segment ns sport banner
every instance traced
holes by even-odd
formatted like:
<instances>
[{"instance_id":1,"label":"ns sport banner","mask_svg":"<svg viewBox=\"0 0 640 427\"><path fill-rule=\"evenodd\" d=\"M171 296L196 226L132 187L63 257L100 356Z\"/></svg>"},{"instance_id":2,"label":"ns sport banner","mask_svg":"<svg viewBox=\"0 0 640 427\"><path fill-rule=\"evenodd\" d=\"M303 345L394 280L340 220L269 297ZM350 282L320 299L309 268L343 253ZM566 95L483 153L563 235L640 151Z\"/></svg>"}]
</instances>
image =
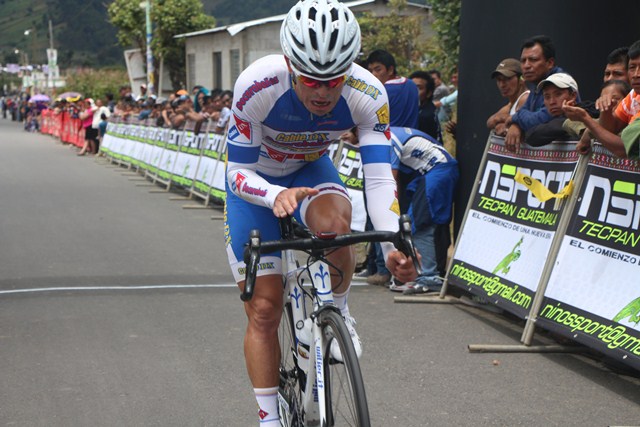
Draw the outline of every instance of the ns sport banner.
<instances>
[{"instance_id":1,"label":"ns sport banner","mask_svg":"<svg viewBox=\"0 0 640 427\"><path fill-rule=\"evenodd\" d=\"M553 193L558 193L565 189L572 179L578 159L574 143L554 143L544 147L535 148L524 146L515 154L505 150L504 139L492 136L488 143L486 160L481 166L480 180L475 193L471 195L467 214L448 274L448 282L483 297L524 319L529 313L558 224L563 204L553 199L542 203L526 186L514 180L518 172L537 180Z\"/></svg>"},{"instance_id":2,"label":"ns sport banner","mask_svg":"<svg viewBox=\"0 0 640 427\"><path fill-rule=\"evenodd\" d=\"M557 259L545 292L545 296L537 321L542 327L556 331L640 369L640 163L636 160L620 159L612 156L603 148L596 146L590 160L584 180L579 193L579 198L560 248Z\"/></svg>"},{"instance_id":3,"label":"ns sport banner","mask_svg":"<svg viewBox=\"0 0 640 427\"><path fill-rule=\"evenodd\" d=\"M351 230L364 231L367 217L364 201L364 172L362 167L362 163L358 147L343 142L342 144L338 143L334 143L329 147L327 155L334 160L338 173L346 188L351 199L352 207L352 215Z\"/></svg>"}]
</instances>

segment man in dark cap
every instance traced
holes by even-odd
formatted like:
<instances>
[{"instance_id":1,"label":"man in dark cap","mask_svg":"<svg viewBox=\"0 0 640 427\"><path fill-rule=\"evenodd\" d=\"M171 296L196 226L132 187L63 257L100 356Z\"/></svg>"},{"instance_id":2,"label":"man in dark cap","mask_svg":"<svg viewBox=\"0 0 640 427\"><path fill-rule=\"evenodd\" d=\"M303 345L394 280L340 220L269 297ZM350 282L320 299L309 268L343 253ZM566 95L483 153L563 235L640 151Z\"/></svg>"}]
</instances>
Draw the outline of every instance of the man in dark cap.
<instances>
[{"instance_id":1,"label":"man in dark cap","mask_svg":"<svg viewBox=\"0 0 640 427\"><path fill-rule=\"evenodd\" d=\"M520 61L514 58L508 58L501 61L491 75L491 79L495 79L498 90L503 97L508 99L508 103L487 119L487 127L493 130L497 135L504 136L507 131L505 122L523 106L530 92L526 87L523 79Z\"/></svg>"}]
</instances>

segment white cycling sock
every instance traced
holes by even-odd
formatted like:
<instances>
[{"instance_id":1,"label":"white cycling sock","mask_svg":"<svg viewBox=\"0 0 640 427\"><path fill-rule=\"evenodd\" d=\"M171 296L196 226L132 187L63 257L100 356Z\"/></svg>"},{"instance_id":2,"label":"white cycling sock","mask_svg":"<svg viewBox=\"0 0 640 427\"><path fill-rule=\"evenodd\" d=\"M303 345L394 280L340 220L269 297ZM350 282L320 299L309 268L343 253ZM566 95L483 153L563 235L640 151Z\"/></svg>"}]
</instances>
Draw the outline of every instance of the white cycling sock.
<instances>
[{"instance_id":1,"label":"white cycling sock","mask_svg":"<svg viewBox=\"0 0 640 427\"><path fill-rule=\"evenodd\" d=\"M346 317L350 315L349 310L348 304L347 299L348 301L349 290L347 290L347 291L341 294L333 293L333 297L336 307L340 310L343 317Z\"/></svg>"},{"instance_id":2,"label":"white cycling sock","mask_svg":"<svg viewBox=\"0 0 640 427\"><path fill-rule=\"evenodd\" d=\"M280 426L278 411L277 395L278 387L272 387L270 388L254 388L255 395L259 408L259 423L260 427L276 427Z\"/></svg>"}]
</instances>

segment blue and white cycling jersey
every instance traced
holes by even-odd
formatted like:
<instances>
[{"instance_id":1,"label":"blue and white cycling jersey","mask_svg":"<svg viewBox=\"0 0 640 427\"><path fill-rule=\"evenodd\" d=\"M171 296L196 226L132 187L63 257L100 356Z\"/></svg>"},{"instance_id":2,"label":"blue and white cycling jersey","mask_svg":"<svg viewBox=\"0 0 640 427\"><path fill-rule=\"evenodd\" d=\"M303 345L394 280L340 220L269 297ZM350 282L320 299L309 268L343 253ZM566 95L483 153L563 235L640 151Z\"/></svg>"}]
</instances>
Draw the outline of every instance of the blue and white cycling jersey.
<instances>
[{"instance_id":1,"label":"blue and white cycling jersey","mask_svg":"<svg viewBox=\"0 0 640 427\"><path fill-rule=\"evenodd\" d=\"M369 215L375 228L379 230L397 231L399 211L395 192L396 186L390 167L389 110L387 96L383 85L365 69L354 64L347 74L340 99L331 113L323 116L314 115L306 109L295 93L290 73L283 55L270 55L256 61L241 74L235 84L232 109L227 138L228 153L227 178L228 188L237 196L253 204L272 209L277 195L286 188L271 182L277 179L290 175L324 155L332 142L337 141L342 133L357 125L359 133L360 150L364 173ZM385 246L385 254L393 247Z\"/></svg>"}]
</instances>

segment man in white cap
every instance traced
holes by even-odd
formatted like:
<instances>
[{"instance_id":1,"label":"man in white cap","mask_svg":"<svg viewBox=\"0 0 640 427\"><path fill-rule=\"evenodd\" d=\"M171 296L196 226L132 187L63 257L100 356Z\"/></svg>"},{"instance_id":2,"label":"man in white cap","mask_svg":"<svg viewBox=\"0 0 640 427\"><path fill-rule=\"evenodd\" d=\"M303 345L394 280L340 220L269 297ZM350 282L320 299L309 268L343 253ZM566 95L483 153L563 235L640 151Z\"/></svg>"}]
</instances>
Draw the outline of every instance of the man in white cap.
<instances>
[{"instance_id":1,"label":"man in white cap","mask_svg":"<svg viewBox=\"0 0 640 427\"><path fill-rule=\"evenodd\" d=\"M525 139L525 143L532 146L540 146L545 145L557 140L566 140L569 136L567 132L563 129L563 124L566 118L562 109L564 103L570 103L575 104L579 92L577 83L568 73L556 73L549 76L538 84L537 90L542 93L544 101L544 105L551 117L551 121L535 126L527 131Z\"/></svg>"}]
</instances>

